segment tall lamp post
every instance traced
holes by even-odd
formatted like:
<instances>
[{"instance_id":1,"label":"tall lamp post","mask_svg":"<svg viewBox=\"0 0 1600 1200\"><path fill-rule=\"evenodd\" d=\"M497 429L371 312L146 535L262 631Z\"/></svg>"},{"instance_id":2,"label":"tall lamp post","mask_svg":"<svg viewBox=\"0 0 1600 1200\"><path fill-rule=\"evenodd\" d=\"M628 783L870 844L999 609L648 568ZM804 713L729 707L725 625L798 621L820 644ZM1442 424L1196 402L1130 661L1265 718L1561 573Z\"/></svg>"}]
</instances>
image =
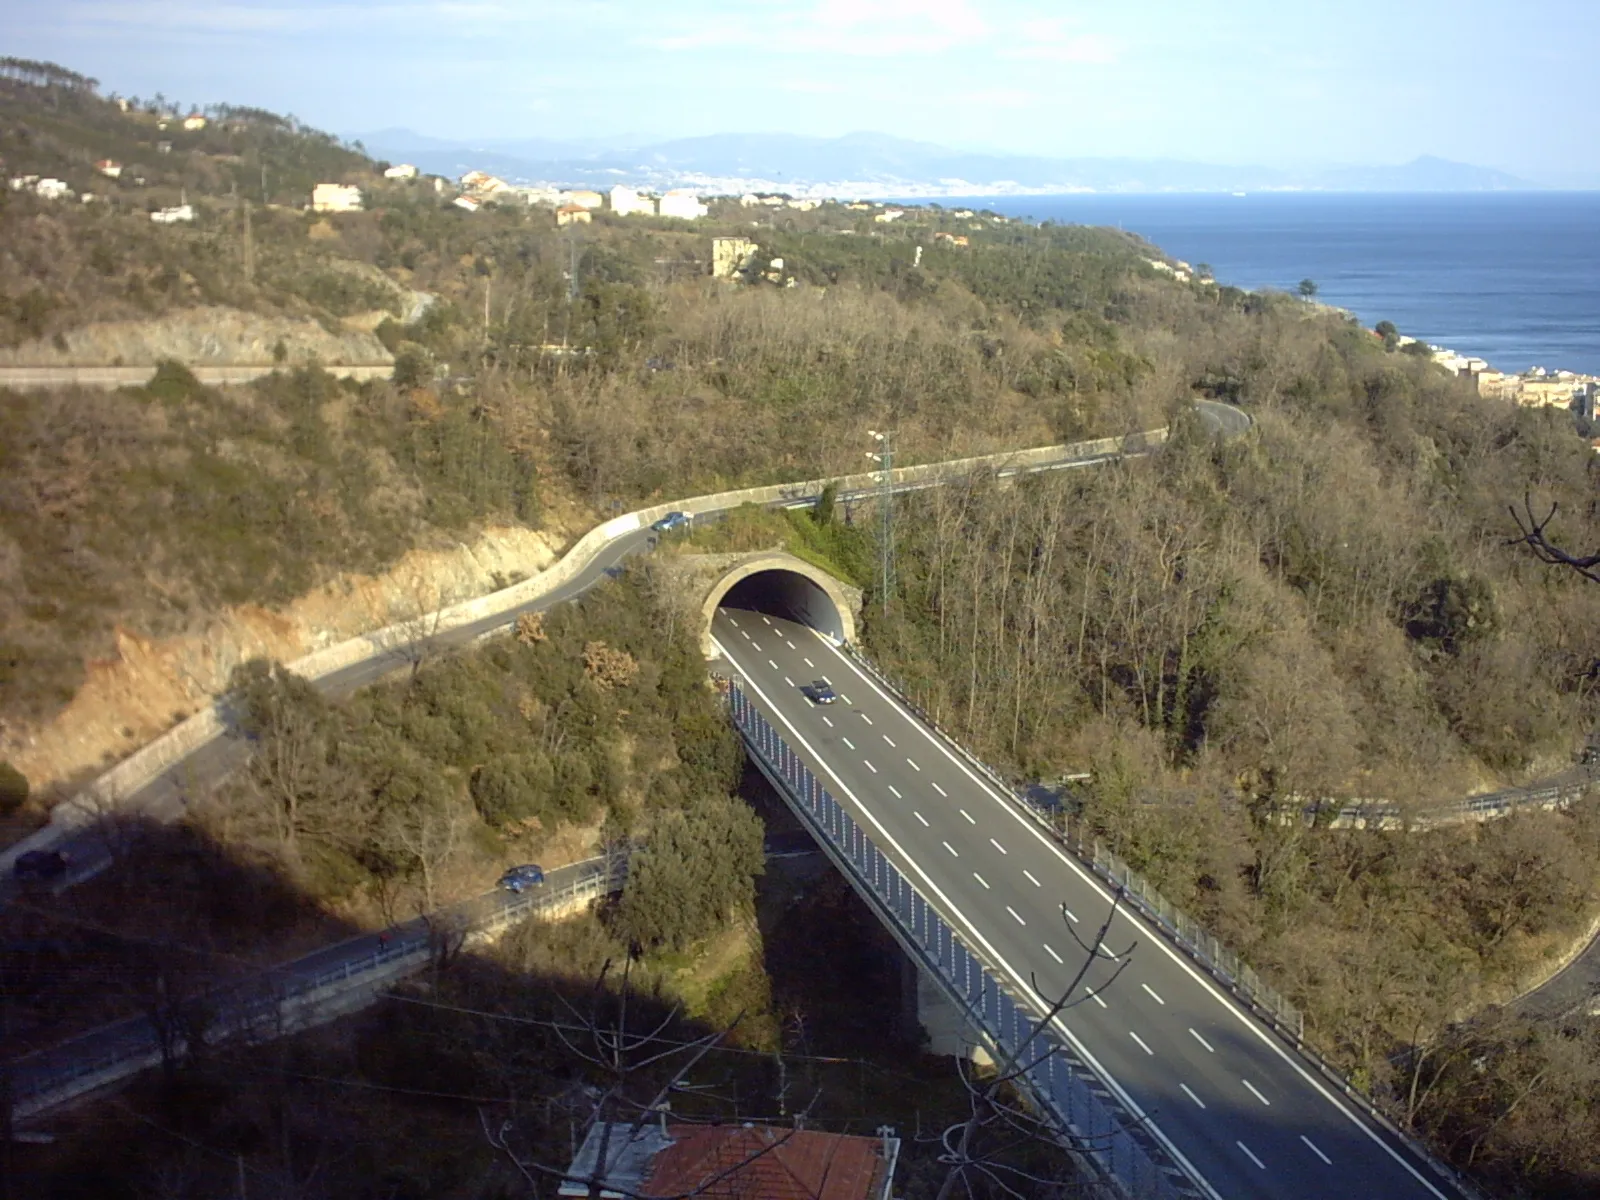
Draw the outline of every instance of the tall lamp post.
<instances>
[{"instance_id":1,"label":"tall lamp post","mask_svg":"<svg viewBox=\"0 0 1600 1200\"><path fill-rule=\"evenodd\" d=\"M892 509L893 489L893 433L869 430L868 434L878 445L878 451L869 451L867 456L879 464L880 567L880 599L883 615L888 615L894 572L893 513Z\"/></svg>"}]
</instances>

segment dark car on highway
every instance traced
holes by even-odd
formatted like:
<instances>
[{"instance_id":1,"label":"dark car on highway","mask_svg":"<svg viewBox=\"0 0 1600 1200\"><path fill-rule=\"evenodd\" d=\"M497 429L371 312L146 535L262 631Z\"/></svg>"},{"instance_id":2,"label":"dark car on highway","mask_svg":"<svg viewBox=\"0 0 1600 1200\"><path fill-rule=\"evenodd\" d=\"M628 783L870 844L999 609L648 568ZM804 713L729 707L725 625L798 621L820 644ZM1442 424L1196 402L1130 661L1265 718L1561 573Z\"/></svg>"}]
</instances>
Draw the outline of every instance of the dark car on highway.
<instances>
[{"instance_id":1,"label":"dark car on highway","mask_svg":"<svg viewBox=\"0 0 1600 1200\"><path fill-rule=\"evenodd\" d=\"M35 850L20 855L13 866L14 876L19 883L47 883L58 879L66 873L69 863L68 856L60 851Z\"/></svg>"},{"instance_id":2,"label":"dark car on highway","mask_svg":"<svg viewBox=\"0 0 1600 1200\"><path fill-rule=\"evenodd\" d=\"M498 888L517 894L543 883L545 879L544 872L539 865L527 864L511 868L504 873L498 882Z\"/></svg>"},{"instance_id":3,"label":"dark car on highway","mask_svg":"<svg viewBox=\"0 0 1600 1200\"><path fill-rule=\"evenodd\" d=\"M666 514L651 525L651 529L656 532L671 532L688 526L690 522L688 515L680 511L674 511Z\"/></svg>"},{"instance_id":4,"label":"dark car on highway","mask_svg":"<svg viewBox=\"0 0 1600 1200\"><path fill-rule=\"evenodd\" d=\"M808 686L803 686L799 689L814 705L827 705L835 703L838 698L836 693L826 681L818 680L813 682Z\"/></svg>"}]
</instances>

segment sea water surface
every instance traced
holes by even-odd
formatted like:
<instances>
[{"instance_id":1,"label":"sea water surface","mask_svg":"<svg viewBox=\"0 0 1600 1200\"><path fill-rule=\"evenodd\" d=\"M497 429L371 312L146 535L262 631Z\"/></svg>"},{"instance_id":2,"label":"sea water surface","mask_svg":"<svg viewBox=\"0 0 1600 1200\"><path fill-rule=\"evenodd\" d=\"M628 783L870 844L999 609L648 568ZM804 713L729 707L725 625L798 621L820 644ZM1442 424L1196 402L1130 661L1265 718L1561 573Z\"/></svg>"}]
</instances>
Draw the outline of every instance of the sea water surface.
<instances>
[{"instance_id":1,"label":"sea water surface","mask_svg":"<svg viewBox=\"0 0 1600 1200\"><path fill-rule=\"evenodd\" d=\"M1526 192L1522 193L1394 194L1265 193L1243 195L1095 195L951 198L939 201L947 208L966 205L1029 219L1116 226L1138 233L1178 260L1210 264L1219 282L1249 289L1274 288L1292 292L1304 277L1317 282L1319 300L1351 310L1368 326L1388 318L1404 333L1487 360L1499 370L1520 371L1538 365L1600 375L1600 192Z\"/></svg>"}]
</instances>

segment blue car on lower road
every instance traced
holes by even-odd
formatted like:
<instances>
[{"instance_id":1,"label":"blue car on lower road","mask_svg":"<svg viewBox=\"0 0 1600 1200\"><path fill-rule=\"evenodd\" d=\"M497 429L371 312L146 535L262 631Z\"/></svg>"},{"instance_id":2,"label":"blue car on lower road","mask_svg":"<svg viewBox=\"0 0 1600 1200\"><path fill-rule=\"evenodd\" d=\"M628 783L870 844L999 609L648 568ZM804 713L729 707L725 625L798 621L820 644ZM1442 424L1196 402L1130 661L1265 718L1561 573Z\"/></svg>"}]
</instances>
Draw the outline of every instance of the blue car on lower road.
<instances>
[{"instance_id":1,"label":"blue car on lower road","mask_svg":"<svg viewBox=\"0 0 1600 1200\"><path fill-rule=\"evenodd\" d=\"M651 525L651 529L656 532L671 532L688 526L690 522L688 515L680 511L671 511L660 518Z\"/></svg>"},{"instance_id":2,"label":"blue car on lower road","mask_svg":"<svg viewBox=\"0 0 1600 1200\"><path fill-rule=\"evenodd\" d=\"M498 888L517 894L541 884L545 881L544 872L539 865L527 864L511 868L504 873L498 882Z\"/></svg>"}]
</instances>

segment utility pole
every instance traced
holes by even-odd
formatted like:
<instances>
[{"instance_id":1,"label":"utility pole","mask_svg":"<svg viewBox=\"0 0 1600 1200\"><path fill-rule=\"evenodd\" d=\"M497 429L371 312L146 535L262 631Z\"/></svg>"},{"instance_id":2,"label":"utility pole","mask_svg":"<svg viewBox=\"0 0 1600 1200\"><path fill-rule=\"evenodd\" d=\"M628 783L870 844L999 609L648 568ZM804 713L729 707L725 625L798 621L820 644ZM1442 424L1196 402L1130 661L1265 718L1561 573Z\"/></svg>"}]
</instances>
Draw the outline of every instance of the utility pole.
<instances>
[{"instance_id":1,"label":"utility pole","mask_svg":"<svg viewBox=\"0 0 1600 1200\"><path fill-rule=\"evenodd\" d=\"M880 569L881 609L884 615L888 615L894 578L893 499L893 433L868 430L869 435L880 447L878 452L868 452L868 457L879 463L879 481L878 494L880 525Z\"/></svg>"},{"instance_id":2,"label":"utility pole","mask_svg":"<svg viewBox=\"0 0 1600 1200\"><path fill-rule=\"evenodd\" d=\"M253 285L255 267L250 204L247 198L241 197L242 205L242 265L246 285Z\"/></svg>"}]
</instances>

